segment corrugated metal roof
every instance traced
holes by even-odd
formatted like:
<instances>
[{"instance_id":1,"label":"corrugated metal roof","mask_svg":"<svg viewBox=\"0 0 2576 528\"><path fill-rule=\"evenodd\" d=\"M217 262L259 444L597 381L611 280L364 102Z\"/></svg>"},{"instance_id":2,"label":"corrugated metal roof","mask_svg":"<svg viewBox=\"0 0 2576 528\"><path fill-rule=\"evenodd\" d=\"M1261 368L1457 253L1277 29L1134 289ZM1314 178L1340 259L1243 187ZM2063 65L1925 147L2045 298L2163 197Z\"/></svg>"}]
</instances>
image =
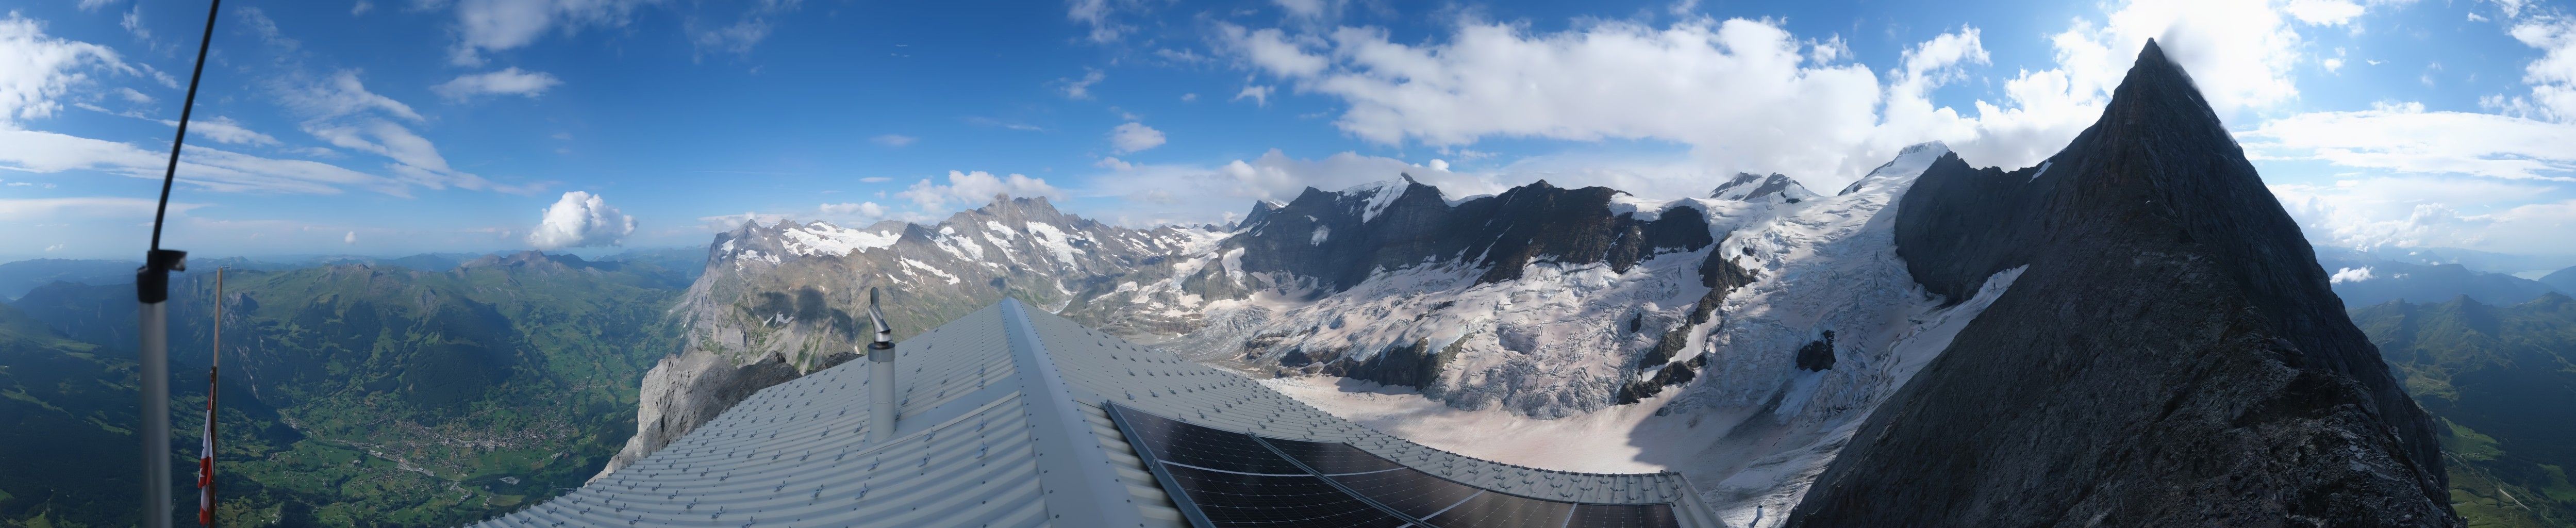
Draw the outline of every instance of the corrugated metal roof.
<instances>
[{"instance_id":1,"label":"corrugated metal roof","mask_svg":"<svg viewBox=\"0 0 2576 528\"><path fill-rule=\"evenodd\" d=\"M1553 471L1484 461L1422 446L1340 419L1245 378L1124 341L1008 299L897 344L900 420L892 438L878 446L866 443L868 370L860 360L763 390L663 449L565 496L477 525L500 527L613 526L1186 526L1186 521L1101 406L1109 402L1202 426L1269 437L1345 443L1443 478L1522 496L1605 504L1674 503L1688 526L1717 526L1678 473L1612 475Z\"/></svg>"}]
</instances>

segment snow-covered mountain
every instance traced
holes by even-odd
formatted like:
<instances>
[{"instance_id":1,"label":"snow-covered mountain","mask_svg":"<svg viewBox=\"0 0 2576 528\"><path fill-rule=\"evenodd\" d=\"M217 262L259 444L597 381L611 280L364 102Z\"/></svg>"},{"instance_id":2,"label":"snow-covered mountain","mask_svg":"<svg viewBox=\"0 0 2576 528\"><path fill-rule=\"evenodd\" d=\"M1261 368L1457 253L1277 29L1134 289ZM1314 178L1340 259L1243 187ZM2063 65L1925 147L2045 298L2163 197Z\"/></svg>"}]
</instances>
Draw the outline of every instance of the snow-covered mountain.
<instances>
[{"instance_id":1,"label":"snow-covered mountain","mask_svg":"<svg viewBox=\"0 0 2576 528\"><path fill-rule=\"evenodd\" d=\"M2080 154L2022 170L1973 169L1938 142L1910 147L1834 195L1818 195L1783 175L1739 175L1715 185L1708 198L1646 198L1603 187L1568 189L1538 181L1493 195L1453 196L1405 176L1337 191L1310 189L1286 203L1259 202L1234 226L1126 228L1063 214L1042 199L1003 199L932 225L887 222L856 229L818 223L747 224L714 239L707 270L673 314L691 328L690 346L648 375L641 431L619 460L642 456L730 405L728 380L761 380L760 365L817 366L848 352L865 330L854 317L866 288L879 287L899 338L1010 296L1098 328L1255 377L1349 380L1438 404L1421 412L1498 413L1521 423L1618 415L1634 430L1588 431L1590 446L1633 450L1637 461L1684 472L1728 523L1768 527L1785 522L1828 468L1886 461L1838 462L1848 446L1910 441L1902 417L1875 412L1896 401L1911 413L1969 413L1986 404L1943 393L1909 399L1898 395L1968 335L1993 355L1994 327L2050 325L2065 312L2032 312L2026 299L2011 323L1980 316L2026 286L2025 271L2101 255L2030 257L2065 240L1997 238L1962 222L2041 219L2109 181ZM2314 256L2275 242L2299 239L2295 225L2254 222L2245 234L2212 227L2181 244L2259 245L2255 257L2289 261L2227 264L2315 269ZM2387 403L2365 369L2328 373L2356 380L2411 454L2422 415L2403 399ZM2317 291L2271 291L2264 309L2341 314L2317 273ZM1900 512L1845 509L1886 525L1940 524ZM2128 398L2136 394L2054 385L2050 396ZM2197 92L2160 91L2149 105L2198 105ZM2087 134L2095 143L2154 135L2117 127ZM2019 383L1952 373L1935 386ZM2113 334L2172 322L2117 320L2096 331ZM2180 160L2223 146L2159 144ZM2394 474L2419 475L2424 465L2361 463ZM2334 348L2336 365L2361 365L2362 349ZM2059 457L2082 446L2012 444ZM2232 194L2167 200L2253 200ZM2263 396L2250 391L2219 394L2218 399ZM2052 270L2051 288L2072 289Z\"/></svg>"},{"instance_id":2,"label":"snow-covered mountain","mask_svg":"<svg viewBox=\"0 0 2576 528\"><path fill-rule=\"evenodd\" d=\"M1715 504L1742 511L1787 509L1857 422L1984 306L1980 301L1929 296L1912 283L1895 251L1889 207L1946 148L1936 143L1912 147L1836 196L1816 195L1784 177L1747 177L1719 188L1715 198L1644 199L1604 187L1569 189L1538 182L1488 196L1454 197L1404 176L1339 191L1310 190L1286 203L1262 202L1233 227L1129 229L1061 214L1042 199L1005 199L930 226L889 222L857 229L814 223L749 224L716 237L707 269L676 313L693 327L691 350L658 368L653 379L767 379L716 371L751 368L763 358L806 366L845 351L864 330L853 317L863 287L881 287L898 333L926 327L1009 295L1194 358L1261 376L1336 376L1410 388L1455 409L1501 409L1528 419L1563 418L1634 403L1678 415L1711 414L1706 443L1661 449L1743 454L1736 463L1690 468ZM723 392L665 380L647 393L648 416L681 418L648 421L629 451L644 455L731 403L702 395ZM1999 273L1992 289L2008 287L2012 273Z\"/></svg>"}]
</instances>

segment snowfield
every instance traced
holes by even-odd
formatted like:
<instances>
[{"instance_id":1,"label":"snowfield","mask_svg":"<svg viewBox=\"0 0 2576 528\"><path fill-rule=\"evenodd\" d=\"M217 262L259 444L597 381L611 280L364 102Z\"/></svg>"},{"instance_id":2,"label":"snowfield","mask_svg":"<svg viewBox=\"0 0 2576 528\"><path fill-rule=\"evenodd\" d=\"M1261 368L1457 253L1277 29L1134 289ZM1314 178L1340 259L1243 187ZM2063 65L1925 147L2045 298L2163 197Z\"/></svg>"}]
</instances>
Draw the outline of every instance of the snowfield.
<instances>
[{"instance_id":1,"label":"snowfield","mask_svg":"<svg viewBox=\"0 0 2576 528\"><path fill-rule=\"evenodd\" d=\"M1602 472L1678 471L1684 473L1729 524L1775 527L1874 408L1949 344L1949 340L2019 277L2019 269L1996 274L1975 297L1949 306L1914 283L1894 249L1894 203L1946 148L1936 143L1911 147L1838 195L1783 199L1613 199L1613 210L1646 217L1688 206L1704 214L1718 243L1698 251L1657 254L1622 273L1601 264L1531 263L1519 279L1477 285L1479 268L1462 262L1435 262L1380 272L1344 291L1324 296L1238 272L1231 251L1220 259L1229 279L1260 291L1227 307L1211 303L1202 312L1209 326L1165 345L1215 363L1241 359L1222 356L1251 338L1274 337L1301 350L1336 350L1357 361L1408 345L1458 351L1437 382L1422 391L1284 369L1290 376L1263 382L1336 415L1430 446L1508 463L1571 471ZM1613 395L1623 384L1652 376L1658 368L1628 369L1664 330L1687 324L1692 304L1708 292L1697 272L1711 251L1756 274L1756 280L1727 294L1709 322L1692 326L1674 364L1707 355L1697 379L1631 405L1615 405ZM1802 370L1795 361L1799 348L1825 341L1829 331L1833 363L1824 370ZM1144 299L1172 289L1147 287L1121 292ZM1382 185L1360 190L1375 202L1394 190Z\"/></svg>"}]
</instances>

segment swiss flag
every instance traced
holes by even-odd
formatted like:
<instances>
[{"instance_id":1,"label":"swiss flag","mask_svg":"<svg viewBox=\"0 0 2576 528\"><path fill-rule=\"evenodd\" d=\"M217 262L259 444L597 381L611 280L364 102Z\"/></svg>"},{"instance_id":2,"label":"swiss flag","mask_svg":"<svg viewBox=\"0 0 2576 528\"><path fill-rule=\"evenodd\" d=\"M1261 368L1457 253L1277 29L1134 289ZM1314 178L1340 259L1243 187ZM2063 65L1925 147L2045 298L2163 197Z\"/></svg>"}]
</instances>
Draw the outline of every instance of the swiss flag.
<instances>
[{"instance_id":1,"label":"swiss flag","mask_svg":"<svg viewBox=\"0 0 2576 528\"><path fill-rule=\"evenodd\" d=\"M216 372L210 367L206 414L203 430L201 456L199 464L200 476L197 483L201 490L198 518L203 525L212 526L215 506L214 493L214 442L216 417L215 412L215 388Z\"/></svg>"}]
</instances>

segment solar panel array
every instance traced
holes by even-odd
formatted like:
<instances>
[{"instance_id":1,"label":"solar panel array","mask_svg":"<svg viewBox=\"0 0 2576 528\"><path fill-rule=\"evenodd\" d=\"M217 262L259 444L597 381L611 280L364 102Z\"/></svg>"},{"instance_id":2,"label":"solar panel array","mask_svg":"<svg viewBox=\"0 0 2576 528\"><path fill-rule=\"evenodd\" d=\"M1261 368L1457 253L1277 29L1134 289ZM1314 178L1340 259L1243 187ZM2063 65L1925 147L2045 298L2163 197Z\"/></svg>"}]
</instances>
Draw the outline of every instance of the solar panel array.
<instances>
[{"instance_id":1,"label":"solar panel array","mask_svg":"<svg viewBox=\"0 0 2576 528\"><path fill-rule=\"evenodd\" d=\"M1160 416L1113 402L1109 412L1193 524L1205 527L1382 527L1673 528L1682 526L1672 503L1600 504L1541 499L1483 488L1427 473L1347 444L1298 440L1220 430Z\"/></svg>"}]
</instances>

